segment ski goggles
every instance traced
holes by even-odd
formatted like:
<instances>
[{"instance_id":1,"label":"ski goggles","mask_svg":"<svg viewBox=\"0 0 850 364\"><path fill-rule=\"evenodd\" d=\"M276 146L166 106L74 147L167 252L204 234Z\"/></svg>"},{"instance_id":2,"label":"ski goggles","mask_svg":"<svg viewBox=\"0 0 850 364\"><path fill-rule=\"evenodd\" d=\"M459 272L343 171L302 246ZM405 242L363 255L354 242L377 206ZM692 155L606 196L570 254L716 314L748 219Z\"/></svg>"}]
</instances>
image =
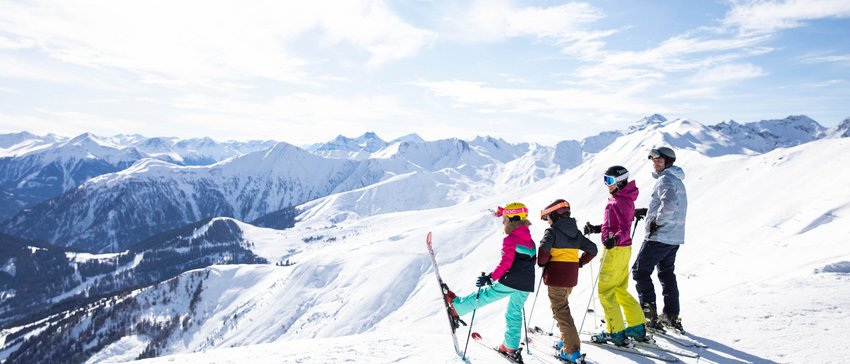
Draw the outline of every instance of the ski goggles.
<instances>
[{"instance_id":1,"label":"ski goggles","mask_svg":"<svg viewBox=\"0 0 850 364\"><path fill-rule=\"evenodd\" d=\"M523 213L528 213L528 209L526 208L512 209L506 209L500 206L498 206L496 211L495 212L495 216L497 217L501 217L505 215L517 215Z\"/></svg>"},{"instance_id":2,"label":"ski goggles","mask_svg":"<svg viewBox=\"0 0 850 364\"><path fill-rule=\"evenodd\" d=\"M662 156L658 150L656 149L651 149L648 156L648 159L653 159L662 158Z\"/></svg>"},{"instance_id":3,"label":"ski goggles","mask_svg":"<svg viewBox=\"0 0 850 364\"><path fill-rule=\"evenodd\" d=\"M569 209L570 207L569 203L565 201L560 203L559 203L541 211L540 214L541 220L546 220L549 214L562 208L566 208Z\"/></svg>"},{"instance_id":4,"label":"ski goggles","mask_svg":"<svg viewBox=\"0 0 850 364\"><path fill-rule=\"evenodd\" d=\"M610 176L607 175L603 176L603 181L606 186L610 186L627 179L629 174L625 174L618 177Z\"/></svg>"}]
</instances>

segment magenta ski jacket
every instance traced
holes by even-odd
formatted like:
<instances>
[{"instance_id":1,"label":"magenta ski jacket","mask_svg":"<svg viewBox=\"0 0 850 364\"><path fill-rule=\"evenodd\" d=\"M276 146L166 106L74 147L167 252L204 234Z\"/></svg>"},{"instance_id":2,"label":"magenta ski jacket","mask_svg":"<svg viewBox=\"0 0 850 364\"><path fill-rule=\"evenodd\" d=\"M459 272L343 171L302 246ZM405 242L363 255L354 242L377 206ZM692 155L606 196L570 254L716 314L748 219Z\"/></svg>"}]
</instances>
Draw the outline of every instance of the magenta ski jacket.
<instances>
[{"instance_id":1,"label":"magenta ski jacket","mask_svg":"<svg viewBox=\"0 0 850 364\"><path fill-rule=\"evenodd\" d=\"M609 199L605 209L605 214L603 223L601 227L602 241L605 241L611 234L618 238L617 246L629 246L633 244L630 235L631 224L634 219L635 209L635 201L638 197L639 191L634 180L627 182L625 187L615 192Z\"/></svg>"},{"instance_id":2,"label":"magenta ski jacket","mask_svg":"<svg viewBox=\"0 0 850 364\"><path fill-rule=\"evenodd\" d=\"M534 272L536 261L536 247L529 230L528 226L520 225L503 239L501 260L498 265L490 275L492 279L512 288L523 291L533 292L535 279Z\"/></svg>"}]
</instances>

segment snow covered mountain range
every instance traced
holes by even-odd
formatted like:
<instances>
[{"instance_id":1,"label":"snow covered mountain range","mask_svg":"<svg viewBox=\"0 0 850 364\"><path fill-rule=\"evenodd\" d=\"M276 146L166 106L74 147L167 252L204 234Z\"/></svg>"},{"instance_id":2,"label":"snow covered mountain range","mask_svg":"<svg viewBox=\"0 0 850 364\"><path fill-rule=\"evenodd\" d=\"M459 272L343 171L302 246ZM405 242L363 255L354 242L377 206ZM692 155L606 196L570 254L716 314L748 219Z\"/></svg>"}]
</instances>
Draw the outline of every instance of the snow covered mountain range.
<instances>
[{"instance_id":1,"label":"snow covered mountain range","mask_svg":"<svg viewBox=\"0 0 850 364\"><path fill-rule=\"evenodd\" d=\"M275 144L269 141L230 142L220 143L207 138L182 140L174 138L147 138L137 135L122 135L106 138L85 133L70 139L49 135L41 137L25 132L0 135L0 221L5 220L22 210L69 191L94 177L123 170L141 159L152 158L180 165L208 165L231 157L240 156L254 151L265 150Z\"/></svg>"},{"instance_id":2,"label":"snow covered mountain range","mask_svg":"<svg viewBox=\"0 0 850 364\"><path fill-rule=\"evenodd\" d=\"M850 143L840 125L829 131L800 117L742 125L731 122L708 127L694 120L667 120L656 114L623 131L608 132L582 141L565 141L553 147L510 143L491 138L426 142L413 139L381 144L373 133L356 142L311 147L314 153L286 144L207 166L188 167L146 158L123 170L94 177L67 193L18 214L0 228L14 238L17 255L0 255L0 285L20 275L24 255L59 249L61 266L90 271L48 298L57 304L124 272L133 272L147 259L174 270L149 283L137 282L74 306L55 308L38 320L2 326L0 361L35 362L64 358L60 362L112 362L175 354L187 362L238 362L248 355L260 362L324 362L350 359L357 362L461 362L454 357L428 257L424 253L424 235L433 230L442 274L457 293L474 292L473 277L495 266L502 234L488 209L519 199L536 212L557 197L569 200L579 221L600 222L607 193L599 179L608 165L626 165L642 192L637 204L646 206L652 184L646 150L663 144L676 148L690 198L687 237L676 268L680 277L686 329L712 346L702 353L702 362L780 362L806 360L837 362L849 355L840 333L848 330L850 268L850 193L833 184L835 172L848 165ZM503 302L479 310L474 329L498 341L503 329ZM591 296L589 273L586 268L571 300L577 318ZM529 323L548 327L551 323L545 294L526 305L537 309ZM590 358L606 362L643 361L584 346ZM470 347L471 362L495 362L492 353ZM55 246L38 249L36 240L101 254L80 255ZM237 251L262 264L214 266L236 262ZM82 269L70 261L118 261ZM283 231L257 227L242 220L286 227ZM9 284L0 293L12 298L21 292ZM545 223L534 223L531 235L541 237ZM189 257L212 258L188 268ZM141 225L157 226L146 231L125 232ZM635 233L636 251L643 236L641 228ZM177 357L164 356L152 362L168 362ZM229 248L201 252L202 246Z\"/></svg>"}]
</instances>

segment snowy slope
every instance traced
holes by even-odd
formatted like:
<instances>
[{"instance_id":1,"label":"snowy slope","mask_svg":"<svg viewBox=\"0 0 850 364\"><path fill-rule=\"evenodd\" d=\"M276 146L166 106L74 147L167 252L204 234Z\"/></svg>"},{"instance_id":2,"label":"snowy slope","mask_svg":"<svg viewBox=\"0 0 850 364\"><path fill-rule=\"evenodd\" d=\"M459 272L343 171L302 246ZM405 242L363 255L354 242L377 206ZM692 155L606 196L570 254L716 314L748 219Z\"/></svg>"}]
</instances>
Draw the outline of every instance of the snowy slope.
<instances>
[{"instance_id":1,"label":"snowy slope","mask_svg":"<svg viewBox=\"0 0 850 364\"><path fill-rule=\"evenodd\" d=\"M482 271L491 271L498 260L501 235L499 225L486 209L519 199L536 212L556 197L569 199L580 225L585 221L600 222L607 193L600 181L601 173L613 163L628 166L642 191L638 206L646 206L653 181L645 152L654 145L675 145L685 176L690 200L686 241L677 263L685 327L713 347L703 353L702 362L840 362L850 354L840 334L850 329L850 268L850 192L833 184L836 171L849 164L850 139L827 139L757 155L740 154L727 138L694 121L678 120L657 128L648 128L621 138L580 166L557 177L473 201L436 209L388 213L330 222L325 217L334 206L307 208L298 225L271 237L295 249L290 257L297 264L287 267L253 266L211 267L199 304L208 315L193 316L191 329L169 340L162 353L184 354L200 350L204 353L159 358L151 362L236 362L248 356L255 361L318 362L343 359L358 362L461 362L453 357L437 289L424 247L424 234L433 230L442 275L457 293L474 292L473 278ZM504 301L478 310L474 329L495 340L502 336ZM591 267L585 268L571 299L575 318L589 301ZM545 293L526 305L529 312L534 304L533 325L551 326ZM605 362L639 362L644 359L610 353L585 345L589 357ZM113 346L101 359L133 352L133 342L145 342L136 336ZM487 351L474 345L469 347L471 362L491 362L497 360ZM539 239L546 226L535 218L531 235ZM636 235L635 255L643 235L642 224ZM269 255L280 255L268 242Z\"/></svg>"},{"instance_id":2,"label":"snowy slope","mask_svg":"<svg viewBox=\"0 0 850 364\"><path fill-rule=\"evenodd\" d=\"M51 137L31 139L27 138L9 148L6 152L9 156L0 159L0 189L5 190L9 195L0 196L0 221L5 220L22 209L59 195L81 184L90 178L123 169L145 156L136 149L119 146L99 137L86 133L66 141L51 142Z\"/></svg>"},{"instance_id":3,"label":"snowy slope","mask_svg":"<svg viewBox=\"0 0 850 364\"><path fill-rule=\"evenodd\" d=\"M321 158L286 143L281 143L266 151L257 152L209 166L191 167L178 166L154 159L145 159L122 171L93 178L84 185L57 198L36 206L18 215L7 223L5 231L11 234L28 238L45 240L90 251L118 251L149 236L209 217L228 216L250 221L268 213L330 194L348 175L355 165L352 161Z\"/></svg>"},{"instance_id":4,"label":"snowy slope","mask_svg":"<svg viewBox=\"0 0 850 364\"><path fill-rule=\"evenodd\" d=\"M830 130L829 135L834 138L839 138L850 137L850 116L842 121L839 125Z\"/></svg>"}]
</instances>

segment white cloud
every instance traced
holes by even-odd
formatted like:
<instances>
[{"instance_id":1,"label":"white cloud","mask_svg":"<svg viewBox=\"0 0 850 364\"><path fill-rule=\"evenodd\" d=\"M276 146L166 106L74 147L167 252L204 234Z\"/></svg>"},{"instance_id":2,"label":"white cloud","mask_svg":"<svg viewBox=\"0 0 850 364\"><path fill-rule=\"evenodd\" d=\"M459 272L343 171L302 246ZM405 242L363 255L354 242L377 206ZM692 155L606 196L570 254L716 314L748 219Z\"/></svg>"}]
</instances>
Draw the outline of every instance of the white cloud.
<instances>
[{"instance_id":1,"label":"white cloud","mask_svg":"<svg viewBox=\"0 0 850 364\"><path fill-rule=\"evenodd\" d=\"M644 90L638 88L621 90L621 92L597 92L587 89L550 89L510 88L493 87L481 82L461 81L440 81L438 82L420 82L416 84L430 91L436 96L447 98L453 101L457 107L468 107L477 108L478 112L495 113L529 113L545 117L554 117L559 114L591 110L605 110L630 113L636 110L661 110L660 106L642 101L635 96Z\"/></svg>"},{"instance_id":2,"label":"white cloud","mask_svg":"<svg viewBox=\"0 0 850 364\"><path fill-rule=\"evenodd\" d=\"M23 79L61 83L85 83L84 79L73 74L42 65L38 63L28 62L17 57L4 56L0 58L0 77L12 79Z\"/></svg>"},{"instance_id":3,"label":"white cloud","mask_svg":"<svg viewBox=\"0 0 850 364\"><path fill-rule=\"evenodd\" d=\"M152 1L91 2L83 1L54 2L0 3L0 32L12 35L17 41L13 44L31 44L35 49L62 61L92 67L113 67L138 73L150 80L170 80L174 82L202 82L212 80L234 80L260 78L291 82L310 82L304 67L310 63L306 56L294 51L293 44L300 42L319 47L334 47L342 43L361 48L369 55L368 64L374 66L411 56L433 39L433 33L409 25L378 1L241 2L179 1ZM312 39L317 35L323 38L323 42ZM11 43L0 39L0 44Z\"/></svg>"},{"instance_id":4,"label":"white cloud","mask_svg":"<svg viewBox=\"0 0 850 364\"><path fill-rule=\"evenodd\" d=\"M751 64L746 63L744 64L727 64L702 70L689 78L688 81L695 84L713 84L738 81L760 77L768 74L762 68Z\"/></svg>"},{"instance_id":5,"label":"white cloud","mask_svg":"<svg viewBox=\"0 0 850 364\"><path fill-rule=\"evenodd\" d=\"M791 0L781 1L747 0L732 3L732 9L725 15L724 24L737 27L744 32L769 33L784 29L794 28L803 26L806 21L825 18L850 18L850 1L844 0Z\"/></svg>"},{"instance_id":6,"label":"white cloud","mask_svg":"<svg viewBox=\"0 0 850 364\"><path fill-rule=\"evenodd\" d=\"M31 48L33 45L31 41L23 41L13 40L2 35L0 35L0 50L11 50Z\"/></svg>"},{"instance_id":7,"label":"white cloud","mask_svg":"<svg viewBox=\"0 0 850 364\"><path fill-rule=\"evenodd\" d=\"M417 110L404 106L399 98L391 95L361 95L346 97L307 93L295 93L266 99L239 99L198 94L183 96L173 102L178 109L174 117L182 125L188 125L187 129L202 128L216 134L222 134L241 139L274 138L295 142L324 140L340 134L359 135L366 129L395 130L406 127L423 117ZM238 123L241 127L234 131L233 124Z\"/></svg>"},{"instance_id":8,"label":"white cloud","mask_svg":"<svg viewBox=\"0 0 850 364\"><path fill-rule=\"evenodd\" d=\"M501 41L513 37L530 36L542 39L547 39L557 42L568 42L599 38L601 33L593 33L585 30L586 26L604 17L601 11L587 3L574 2L550 7L517 7L509 0L477 0L467 8L463 10L461 15L455 14L447 14L449 29L448 36L467 41Z\"/></svg>"},{"instance_id":9,"label":"white cloud","mask_svg":"<svg viewBox=\"0 0 850 364\"><path fill-rule=\"evenodd\" d=\"M833 79L829 80L825 80L827 81L808 83L804 84L804 86L812 88L817 88L828 87L837 85L842 84L846 81L845 80L837 79Z\"/></svg>"},{"instance_id":10,"label":"white cloud","mask_svg":"<svg viewBox=\"0 0 850 364\"><path fill-rule=\"evenodd\" d=\"M715 86L693 88L691 87L677 86L671 91L659 96L663 99L717 99L720 94L720 90Z\"/></svg>"},{"instance_id":11,"label":"white cloud","mask_svg":"<svg viewBox=\"0 0 850 364\"><path fill-rule=\"evenodd\" d=\"M840 55L818 56L809 56L802 58L802 62L807 64L826 63L850 63L850 54L846 55Z\"/></svg>"},{"instance_id":12,"label":"white cloud","mask_svg":"<svg viewBox=\"0 0 850 364\"><path fill-rule=\"evenodd\" d=\"M53 133L65 136L74 136L86 132L95 132L99 134L110 135L125 133L129 131L144 131L147 127L144 122L134 121L112 117L104 117L100 115L71 111L54 111L42 109L37 109L35 114L22 114L0 113L0 130L24 130L38 134L44 134Z\"/></svg>"}]
</instances>

